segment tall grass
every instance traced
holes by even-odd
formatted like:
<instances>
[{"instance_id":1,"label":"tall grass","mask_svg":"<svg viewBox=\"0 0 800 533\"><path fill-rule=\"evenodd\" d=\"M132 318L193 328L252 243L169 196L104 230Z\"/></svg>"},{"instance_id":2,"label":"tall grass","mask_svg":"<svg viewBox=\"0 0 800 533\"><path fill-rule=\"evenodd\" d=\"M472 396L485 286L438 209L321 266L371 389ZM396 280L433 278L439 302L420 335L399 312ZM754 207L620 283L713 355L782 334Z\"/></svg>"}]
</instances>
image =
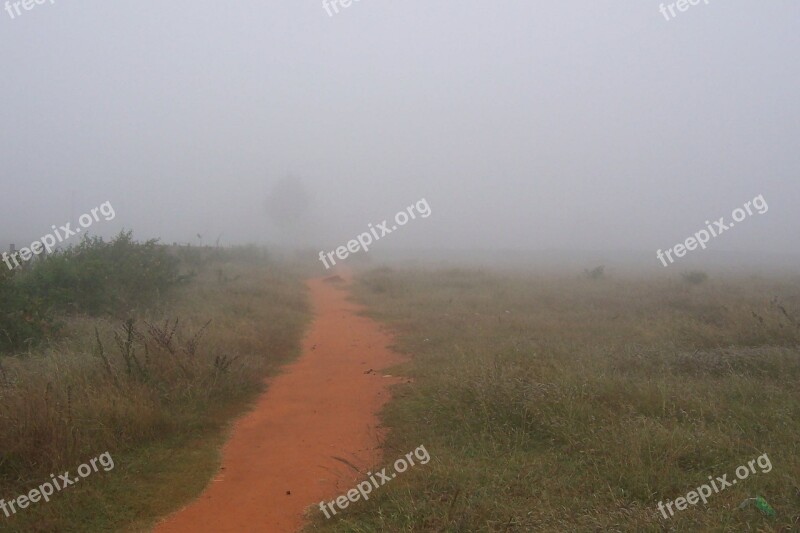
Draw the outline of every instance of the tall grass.
<instances>
[{"instance_id":1,"label":"tall grass","mask_svg":"<svg viewBox=\"0 0 800 533\"><path fill-rule=\"evenodd\" d=\"M134 304L129 312L119 313L119 306L93 317L84 313L58 313L63 332L17 357L0 357L0 497L13 498L48 479L51 473L64 472L105 451L110 451L118 464L114 471L57 495L48 505L37 504L9 519L0 515L0 528L11 531L85 531L116 530L132 522L146 524L156 516L175 509L200 490L214 469L212 448L225 425L263 388L263 377L296 353L308 313L303 285L286 265L265 259L258 262L228 253L194 266L194 278L148 299L127 298L124 291L116 292L124 306ZM177 279L177 270L171 267L167 278ZM172 264L170 257L159 251L160 259ZM131 277L129 288L136 290L136 277ZM205 451L195 456L194 446ZM156 271L164 265L151 264Z\"/></svg>"},{"instance_id":2,"label":"tall grass","mask_svg":"<svg viewBox=\"0 0 800 533\"><path fill-rule=\"evenodd\" d=\"M800 423L800 283L790 279L712 278L697 286L675 279L626 279L500 274L463 270L427 272L380 269L362 276L357 292L376 317L389 323L398 334L398 348L413 355L413 361L397 371L414 378L414 384L400 387L384 418L392 429L387 446L398 452L424 443L433 459L424 469L416 469L377 491L367 503L353 504L339 520L317 521L310 529L324 531L495 531L787 531L800 526L800 460L797 440ZM712 476L732 475L736 467L766 452L774 465L771 473L755 475L666 520L657 512L656 503L682 497ZM778 513L775 520L738 504L762 494Z\"/></svg>"}]
</instances>

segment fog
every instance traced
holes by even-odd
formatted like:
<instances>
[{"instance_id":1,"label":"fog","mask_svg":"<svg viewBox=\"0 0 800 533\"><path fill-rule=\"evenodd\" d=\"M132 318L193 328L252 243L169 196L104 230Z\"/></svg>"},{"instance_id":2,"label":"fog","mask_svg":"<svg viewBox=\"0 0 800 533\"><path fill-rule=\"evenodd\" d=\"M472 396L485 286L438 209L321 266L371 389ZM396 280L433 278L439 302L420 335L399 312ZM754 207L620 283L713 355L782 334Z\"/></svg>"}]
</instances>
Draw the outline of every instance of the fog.
<instances>
[{"instance_id":1,"label":"fog","mask_svg":"<svg viewBox=\"0 0 800 533\"><path fill-rule=\"evenodd\" d=\"M799 4L795 1L702 0L668 20L656 1L589 2L362 0L326 10L321 1L261 2L47 0L40 5L0 11L0 181L4 203L0 215L0 245L25 244L109 201L117 216L95 222L89 231L107 238L127 227L140 239L225 245L251 243L332 250L425 198L431 216L416 218L374 243L369 253L480 251L499 258L506 253L591 253L605 258L635 254L660 268L655 250L668 249L761 194L768 206L688 255L695 261L715 257L730 261L784 260L796 254L800 240L800 149Z\"/></svg>"}]
</instances>

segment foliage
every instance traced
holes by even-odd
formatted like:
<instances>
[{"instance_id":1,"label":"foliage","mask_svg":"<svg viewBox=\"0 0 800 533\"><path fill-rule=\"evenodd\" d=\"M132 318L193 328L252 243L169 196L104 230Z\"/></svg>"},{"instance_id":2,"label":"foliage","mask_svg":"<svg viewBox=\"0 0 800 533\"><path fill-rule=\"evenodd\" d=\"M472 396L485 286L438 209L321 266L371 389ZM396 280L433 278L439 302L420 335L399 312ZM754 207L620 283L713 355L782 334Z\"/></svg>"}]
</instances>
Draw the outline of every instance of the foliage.
<instances>
[{"instance_id":1,"label":"foliage","mask_svg":"<svg viewBox=\"0 0 800 533\"><path fill-rule=\"evenodd\" d=\"M15 280L16 271L9 270L0 264L0 352L5 352L27 348L44 338L49 332L55 328L55 324L42 299L26 294Z\"/></svg>"},{"instance_id":2,"label":"foliage","mask_svg":"<svg viewBox=\"0 0 800 533\"><path fill-rule=\"evenodd\" d=\"M210 268L166 295L158 304L135 309L129 316L98 319L79 312L63 316L63 333L55 342L30 349L30 357L0 357L0 495L24 494L54 472L65 472L103 451L109 451L118 463L113 476L93 476L91 483L75 485L46 504L33 506L7 519L3 515L0 530L12 533L38 531L150 531L153 521L193 500L217 472L217 449L231 420L246 410L263 386L265 375L273 373L281 363L298 353L308 314L304 285L289 265L270 264L252 265L243 260L222 264L235 281L219 284ZM16 272L17 284L30 272Z\"/></svg>"},{"instance_id":3,"label":"foliage","mask_svg":"<svg viewBox=\"0 0 800 533\"><path fill-rule=\"evenodd\" d=\"M689 284L696 285L700 284L704 282L708 279L708 275L702 271L689 271L681 274L684 281Z\"/></svg>"},{"instance_id":4,"label":"foliage","mask_svg":"<svg viewBox=\"0 0 800 533\"><path fill-rule=\"evenodd\" d=\"M597 280L602 279L605 275L604 270L604 266L598 266L591 270L585 269L584 273L586 277L593 280Z\"/></svg>"},{"instance_id":5,"label":"foliage","mask_svg":"<svg viewBox=\"0 0 800 533\"><path fill-rule=\"evenodd\" d=\"M85 236L78 246L54 254L42 261L35 263L32 269L24 275L21 284L27 294L47 302L59 311L84 313L92 315L126 313L134 307L144 305L159 297L168 289L184 279L179 274L179 260L169 254L154 239L141 243L133 241L132 232L124 231L109 242L104 242L102 238Z\"/></svg>"}]
</instances>

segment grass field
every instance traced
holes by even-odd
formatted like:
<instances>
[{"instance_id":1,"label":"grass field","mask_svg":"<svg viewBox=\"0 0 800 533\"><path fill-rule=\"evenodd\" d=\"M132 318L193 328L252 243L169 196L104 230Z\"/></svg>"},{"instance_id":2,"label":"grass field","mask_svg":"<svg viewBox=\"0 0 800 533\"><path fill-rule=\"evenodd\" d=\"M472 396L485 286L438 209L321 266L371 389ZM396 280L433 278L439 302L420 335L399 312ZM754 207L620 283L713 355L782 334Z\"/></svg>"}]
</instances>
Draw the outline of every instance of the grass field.
<instances>
[{"instance_id":1,"label":"grass field","mask_svg":"<svg viewBox=\"0 0 800 533\"><path fill-rule=\"evenodd\" d=\"M797 454L800 411L800 278L744 276L651 278L628 276L380 268L358 275L353 295L396 334L397 349L411 355L410 362L390 372L414 379L398 387L382 418L390 429L384 466L422 445L431 456L429 463L414 467L329 521L314 512L308 531L364 532L683 531L788 531L800 528L800 461ZM310 315L302 276L308 272L296 264L246 253L214 254L197 249L180 252L182 269L195 273L171 289L130 309L97 315L57 312L58 332L0 362L0 497L9 500L28 491L106 451L112 453L114 467L2 521L3 531L147 531L155 519L196 498L216 470L226 427L263 388L263 379L296 354ZM734 480L736 468L767 454L770 470L759 464L747 478L665 519L658 508L721 476ZM740 510L742 501L763 496L777 514L768 517L752 505Z\"/></svg>"},{"instance_id":2,"label":"grass field","mask_svg":"<svg viewBox=\"0 0 800 533\"><path fill-rule=\"evenodd\" d=\"M11 357L0 357L0 497L10 500L67 471L75 478L78 465L108 450L116 463L113 470L95 473L82 482L18 512L10 518L0 516L0 529L13 532L146 530L155 517L168 513L197 496L216 471L226 425L245 409L263 387L263 378L296 354L310 314L300 273L288 263L240 253L219 254L197 249L183 252L182 263L196 274L192 279L131 312L93 316L72 313L57 316L61 333ZM127 318L135 321L126 329Z\"/></svg>"},{"instance_id":3,"label":"grass field","mask_svg":"<svg viewBox=\"0 0 800 533\"><path fill-rule=\"evenodd\" d=\"M397 531L467 532L578 531L785 531L800 529L800 279L745 276L703 279L615 277L596 279L574 275L540 275L459 270L433 271L381 269L369 271L360 278L356 293L374 315L398 333L397 348L414 358L397 371L414 379L414 384L399 387L383 418L391 430L387 446L387 462L423 444L433 460L407 472L333 520L317 519L308 530L350 532ZM708 481L708 476L734 478L735 469L766 453L773 469L756 473L665 520L656 505L682 497ZM753 506L738 509L745 499L762 495L777 513L775 518L767 517Z\"/></svg>"}]
</instances>

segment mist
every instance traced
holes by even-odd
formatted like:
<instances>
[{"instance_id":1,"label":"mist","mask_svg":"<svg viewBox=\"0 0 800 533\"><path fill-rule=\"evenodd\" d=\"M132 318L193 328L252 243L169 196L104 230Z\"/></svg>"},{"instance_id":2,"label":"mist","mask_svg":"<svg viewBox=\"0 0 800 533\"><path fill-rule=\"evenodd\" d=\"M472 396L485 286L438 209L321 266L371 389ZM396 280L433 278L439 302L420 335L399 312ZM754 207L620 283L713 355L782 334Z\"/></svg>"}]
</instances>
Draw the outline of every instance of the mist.
<instances>
[{"instance_id":1,"label":"mist","mask_svg":"<svg viewBox=\"0 0 800 533\"><path fill-rule=\"evenodd\" d=\"M115 207L115 219L95 221L90 233L106 237L131 228L136 238L208 245L254 244L332 251L424 198L432 210L372 244L370 254L447 257L448 253L481 253L490 258L554 253L577 254L608 261L632 256L652 268L663 268L655 252L675 246L761 194L768 206L686 256L685 261L797 263L800 191L800 116L797 23L800 7L796 2L702 1L668 19L657 2L443 2L362 0L333 10L322 2L112 2L55 0L15 12L13 6L0 12L0 72L0 181L4 200L0 246L25 245L106 201Z\"/></svg>"}]
</instances>

